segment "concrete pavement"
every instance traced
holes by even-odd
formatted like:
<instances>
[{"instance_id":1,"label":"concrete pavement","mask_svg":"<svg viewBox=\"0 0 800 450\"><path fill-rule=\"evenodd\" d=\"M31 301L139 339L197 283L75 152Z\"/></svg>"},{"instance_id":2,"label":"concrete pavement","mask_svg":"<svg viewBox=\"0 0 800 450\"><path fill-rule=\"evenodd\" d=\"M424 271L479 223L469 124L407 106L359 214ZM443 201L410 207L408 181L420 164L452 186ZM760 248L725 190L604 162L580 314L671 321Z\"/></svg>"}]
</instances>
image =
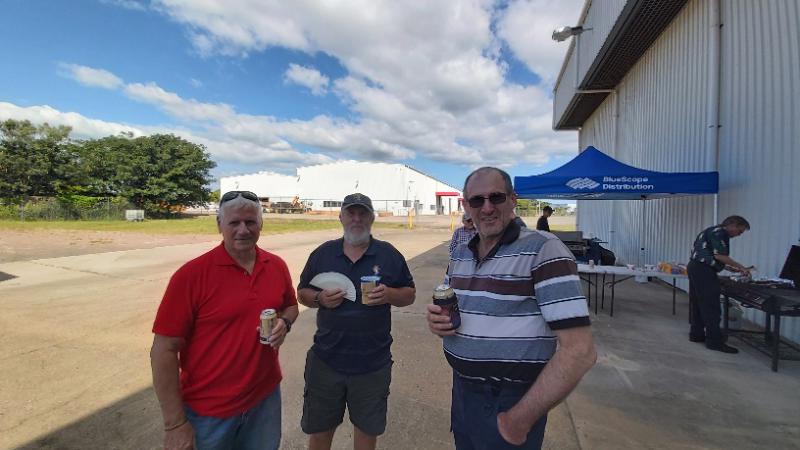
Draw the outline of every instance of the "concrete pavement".
<instances>
[{"instance_id":1,"label":"concrete pavement","mask_svg":"<svg viewBox=\"0 0 800 450\"><path fill-rule=\"evenodd\" d=\"M0 282L0 449L158 449L162 436L160 415L150 379L148 354L154 313L168 278L180 264L217 244L216 239L206 243L0 264L0 271L17 277ZM544 448L569 449L711 448L719 449L800 448L800 362L782 362L779 374L770 372L767 357L731 341L743 350L738 356L712 352L687 340L686 295L680 295L678 315L671 316L671 292L663 286L628 282L619 286L613 319L604 311L591 316L600 360L569 398L550 413ZM377 230L375 235L394 243L407 257L419 289L415 305L393 310L394 364L387 433L379 439L379 449L453 449L449 426L450 372L441 352L440 340L427 331L423 310L446 265L447 229ZM314 311L304 310L281 352L283 371L283 447L287 449L305 448L307 442L299 427L302 396L304 359L314 331ZM337 236L337 231L262 237L262 245L286 259L295 282L309 252L322 241ZM352 428L346 418L334 441L334 449L352 449Z\"/></svg>"}]
</instances>

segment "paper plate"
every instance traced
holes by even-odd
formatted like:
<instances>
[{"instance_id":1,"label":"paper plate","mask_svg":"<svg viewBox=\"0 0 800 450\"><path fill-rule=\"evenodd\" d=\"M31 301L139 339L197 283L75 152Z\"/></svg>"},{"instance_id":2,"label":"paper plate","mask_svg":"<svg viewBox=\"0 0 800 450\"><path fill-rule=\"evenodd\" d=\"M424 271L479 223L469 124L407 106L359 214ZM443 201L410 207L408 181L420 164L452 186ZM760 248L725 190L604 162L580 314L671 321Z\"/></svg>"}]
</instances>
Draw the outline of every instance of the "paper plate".
<instances>
[{"instance_id":1,"label":"paper plate","mask_svg":"<svg viewBox=\"0 0 800 450\"><path fill-rule=\"evenodd\" d=\"M340 289L345 291L345 298L351 301L356 301L356 289L351 280L346 276L337 272L324 272L316 275L310 282L311 285L320 289Z\"/></svg>"}]
</instances>

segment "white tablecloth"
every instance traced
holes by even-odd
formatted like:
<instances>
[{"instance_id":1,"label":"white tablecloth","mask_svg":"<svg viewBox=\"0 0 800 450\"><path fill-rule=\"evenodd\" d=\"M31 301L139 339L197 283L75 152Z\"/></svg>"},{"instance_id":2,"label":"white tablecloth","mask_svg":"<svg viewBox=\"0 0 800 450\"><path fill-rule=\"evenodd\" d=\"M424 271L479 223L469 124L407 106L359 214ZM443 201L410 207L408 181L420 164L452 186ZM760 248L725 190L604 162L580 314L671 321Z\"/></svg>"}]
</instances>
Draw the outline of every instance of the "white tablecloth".
<instances>
[{"instance_id":1,"label":"white tablecloth","mask_svg":"<svg viewBox=\"0 0 800 450\"><path fill-rule=\"evenodd\" d=\"M635 268L633 269L623 266L610 266L596 265L592 268L587 264L578 264L578 269L579 273L622 276L658 277L664 279L688 279L688 276L683 274L675 274L667 273L656 270L647 270Z\"/></svg>"}]
</instances>

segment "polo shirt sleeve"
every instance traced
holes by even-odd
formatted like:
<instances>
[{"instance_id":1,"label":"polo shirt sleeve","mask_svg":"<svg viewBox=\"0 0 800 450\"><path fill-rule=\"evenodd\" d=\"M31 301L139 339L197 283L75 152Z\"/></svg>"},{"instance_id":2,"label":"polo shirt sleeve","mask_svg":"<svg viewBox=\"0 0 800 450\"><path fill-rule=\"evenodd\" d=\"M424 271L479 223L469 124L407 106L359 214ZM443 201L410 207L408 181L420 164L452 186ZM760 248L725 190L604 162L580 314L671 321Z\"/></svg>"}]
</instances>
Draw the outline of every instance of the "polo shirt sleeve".
<instances>
[{"instance_id":1,"label":"polo shirt sleeve","mask_svg":"<svg viewBox=\"0 0 800 450\"><path fill-rule=\"evenodd\" d=\"M393 265L399 269L397 275L389 285L389 287L397 288L404 287L415 287L414 280L406 261L404 257L397 249L390 245L391 250L393 254L392 257L395 261Z\"/></svg>"},{"instance_id":2,"label":"polo shirt sleeve","mask_svg":"<svg viewBox=\"0 0 800 450\"><path fill-rule=\"evenodd\" d=\"M543 317L552 330L557 330L590 325L587 303L583 291L574 258L565 245L559 239L549 239L544 243L535 259L532 269L535 297Z\"/></svg>"},{"instance_id":3,"label":"polo shirt sleeve","mask_svg":"<svg viewBox=\"0 0 800 450\"><path fill-rule=\"evenodd\" d=\"M191 275L191 269L186 265L181 268L171 277L157 312L152 331L156 334L172 337L188 337L194 322L194 311L192 299L196 282Z\"/></svg>"},{"instance_id":4,"label":"polo shirt sleeve","mask_svg":"<svg viewBox=\"0 0 800 450\"><path fill-rule=\"evenodd\" d=\"M291 278L288 267L283 259L277 258L280 263L280 269L282 277L285 286L284 293L285 291L281 309L297 305L297 301L296 292L293 284Z\"/></svg>"}]
</instances>

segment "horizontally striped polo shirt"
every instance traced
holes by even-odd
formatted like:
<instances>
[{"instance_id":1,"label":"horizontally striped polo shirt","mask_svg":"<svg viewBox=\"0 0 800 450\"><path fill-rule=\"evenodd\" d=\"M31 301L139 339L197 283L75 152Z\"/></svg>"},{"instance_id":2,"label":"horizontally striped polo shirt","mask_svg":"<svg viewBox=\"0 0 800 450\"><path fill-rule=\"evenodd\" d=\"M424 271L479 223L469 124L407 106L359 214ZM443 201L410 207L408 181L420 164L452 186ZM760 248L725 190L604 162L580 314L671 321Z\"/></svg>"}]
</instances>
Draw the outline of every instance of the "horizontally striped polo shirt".
<instances>
[{"instance_id":1,"label":"horizontally striped polo shirt","mask_svg":"<svg viewBox=\"0 0 800 450\"><path fill-rule=\"evenodd\" d=\"M444 352L449 363L460 376L481 381L493 380L532 383L555 352L557 340L552 330L556 330L590 325L588 310L573 255L554 234L521 228L512 222L506 229L499 243L483 260L479 261L477 251L478 236L468 243L457 246L451 257L449 269L450 283L457 295L462 322L455 336L444 336Z\"/></svg>"}]
</instances>

